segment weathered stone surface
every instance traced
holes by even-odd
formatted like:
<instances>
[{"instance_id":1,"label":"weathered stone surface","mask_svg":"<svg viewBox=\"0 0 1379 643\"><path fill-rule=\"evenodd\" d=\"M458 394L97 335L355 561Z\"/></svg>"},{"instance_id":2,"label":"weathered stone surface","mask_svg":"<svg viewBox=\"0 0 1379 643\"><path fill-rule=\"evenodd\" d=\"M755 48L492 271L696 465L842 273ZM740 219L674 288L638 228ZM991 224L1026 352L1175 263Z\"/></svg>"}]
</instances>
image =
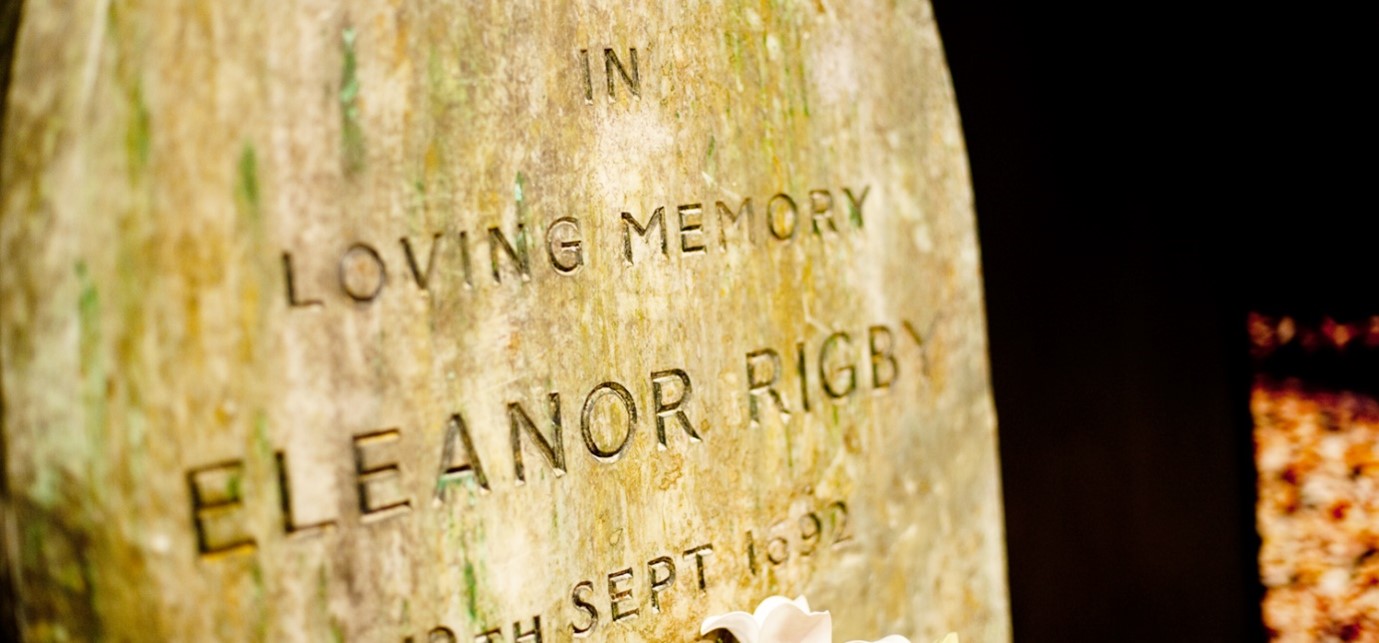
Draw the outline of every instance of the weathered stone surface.
<instances>
[{"instance_id":1,"label":"weathered stone surface","mask_svg":"<svg viewBox=\"0 0 1379 643\"><path fill-rule=\"evenodd\" d=\"M706 614L750 607L768 593L801 594L834 613L840 640L901 632L922 641L954 628L972 642L1009 639L1000 501L972 201L956 107L928 3L753 3L265 1L217 2L74 0L25 6L4 129L0 232L0 358L3 398L5 550L22 630L32 640L470 640L494 628L509 642L539 622L542 640L565 640L597 616L593 639L689 641Z\"/></svg>"}]
</instances>

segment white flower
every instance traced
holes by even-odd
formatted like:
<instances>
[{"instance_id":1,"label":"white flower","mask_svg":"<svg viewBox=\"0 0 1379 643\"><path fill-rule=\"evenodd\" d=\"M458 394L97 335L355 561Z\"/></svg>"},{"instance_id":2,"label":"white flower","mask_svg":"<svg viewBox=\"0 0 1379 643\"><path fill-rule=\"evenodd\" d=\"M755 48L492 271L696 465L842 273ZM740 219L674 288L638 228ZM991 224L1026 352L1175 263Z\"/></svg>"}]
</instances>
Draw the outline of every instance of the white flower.
<instances>
[{"instance_id":1,"label":"white flower","mask_svg":"<svg viewBox=\"0 0 1379 643\"><path fill-rule=\"evenodd\" d=\"M717 630L726 630L740 643L832 643L832 626L830 612L812 612L806 599L801 597L791 600L781 596L772 596L763 600L752 614L736 612L710 617L701 625L701 636ZM891 635L873 643L911 643L904 636ZM959 643L956 634L951 633L940 643ZM852 643L869 643L862 641L853 641Z\"/></svg>"}]
</instances>

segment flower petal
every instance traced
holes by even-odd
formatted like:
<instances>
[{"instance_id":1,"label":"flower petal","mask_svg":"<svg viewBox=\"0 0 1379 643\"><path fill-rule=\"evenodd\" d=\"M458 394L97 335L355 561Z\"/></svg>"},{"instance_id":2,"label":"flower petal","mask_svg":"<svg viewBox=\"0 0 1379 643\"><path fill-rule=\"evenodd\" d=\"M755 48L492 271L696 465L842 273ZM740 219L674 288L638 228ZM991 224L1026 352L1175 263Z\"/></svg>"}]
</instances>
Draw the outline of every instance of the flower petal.
<instances>
[{"instance_id":1,"label":"flower petal","mask_svg":"<svg viewBox=\"0 0 1379 643\"><path fill-rule=\"evenodd\" d=\"M757 643L760 626L752 614L738 611L710 617L705 620L701 627L701 636L706 635L715 630L723 629L728 631L740 643Z\"/></svg>"},{"instance_id":2,"label":"flower petal","mask_svg":"<svg viewBox=\"0 0 1379 643\"><path fill-rule=\"evenodd\" d=\"M827 612L805 612L794 601L787 601L770 610L761 625L760 638L761 643L832 643L831 615Z\"/></svg>"},{"instance_id":3,"label":"flower petal","mask_svg":"<svg viewBox=\"0 0 1379 643\"><path fill-rule=\"evenodd\" d=\"M767 616L774 610L782 605L795 604L798 606L799 599L792 601L786 597L777 595L766 598L758 605L753 614L758 624L764 623ZM802 607L803 611L808 612L807 603Z\"/></svg>"}]
</instances>

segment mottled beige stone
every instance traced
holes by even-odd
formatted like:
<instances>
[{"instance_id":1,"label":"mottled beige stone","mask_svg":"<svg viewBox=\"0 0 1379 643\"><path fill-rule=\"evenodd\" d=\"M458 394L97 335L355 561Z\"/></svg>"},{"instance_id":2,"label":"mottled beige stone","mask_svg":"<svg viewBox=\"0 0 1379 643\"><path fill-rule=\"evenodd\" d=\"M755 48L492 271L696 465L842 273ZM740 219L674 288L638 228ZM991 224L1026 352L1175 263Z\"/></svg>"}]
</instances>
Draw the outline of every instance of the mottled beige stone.
<instances>
[{"instance_id":1,"label":"mottled beige stone","mask_svg":"<svg viewBox=\"0 0 1379 643\"><path fill-rule=\"evenodd\" d=\"M0 227L0 383L3 405L5 556L27 639L467 641L494 627L510 642L539 615L542 640L566 640L598 610L593 640L692 641L705 615L752 606L767 594L801 594L834 614L839 641L898 632L923 642L955 629L969 642L1009 639L999 484L971 191L956 106L927 2L700 3L573 2L71 0L25 3L4 130ZM552 438L551 394L559 393L562 472L516 416ZM749 197L754 217L729 225L716 203L737 211ZM661 207L661 225L638 236L622 213L644 226ZM461 417L488 489L476 475L456 416ZM519 436L526 483L519 485L511 441ZM609 90L605 49L622 65ZM502 242L529 262L524 276Z\"/></svg>"}]
</instances>

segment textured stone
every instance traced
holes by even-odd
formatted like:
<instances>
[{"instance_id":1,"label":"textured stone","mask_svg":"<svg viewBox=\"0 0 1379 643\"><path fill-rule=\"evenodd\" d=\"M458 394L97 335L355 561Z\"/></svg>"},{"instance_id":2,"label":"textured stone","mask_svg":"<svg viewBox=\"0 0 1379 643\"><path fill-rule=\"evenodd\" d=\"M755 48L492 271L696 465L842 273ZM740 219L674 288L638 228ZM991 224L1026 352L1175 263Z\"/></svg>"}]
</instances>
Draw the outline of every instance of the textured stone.
<instances>
[{"instance_id":1,"label":"textured stone","mask_svg":"<svg viewBox=\"0 0 1379 643\"><path fill-rule=\"evenodd\" d=\"M3 397L5 555L21 630L29 639L470 641L494 628L509 642L539 622L542 640L566 640L597 611L597 640L691 640L705 615L749 607L768 594L806 594L847 639L900 633L923 641L955 629L971 642L1009 639L998 471L971 192L954 98L928 3L678 3L78 0L25 4L4 127L0 227L0 385Z\"/></svg>"}]
</instances>

